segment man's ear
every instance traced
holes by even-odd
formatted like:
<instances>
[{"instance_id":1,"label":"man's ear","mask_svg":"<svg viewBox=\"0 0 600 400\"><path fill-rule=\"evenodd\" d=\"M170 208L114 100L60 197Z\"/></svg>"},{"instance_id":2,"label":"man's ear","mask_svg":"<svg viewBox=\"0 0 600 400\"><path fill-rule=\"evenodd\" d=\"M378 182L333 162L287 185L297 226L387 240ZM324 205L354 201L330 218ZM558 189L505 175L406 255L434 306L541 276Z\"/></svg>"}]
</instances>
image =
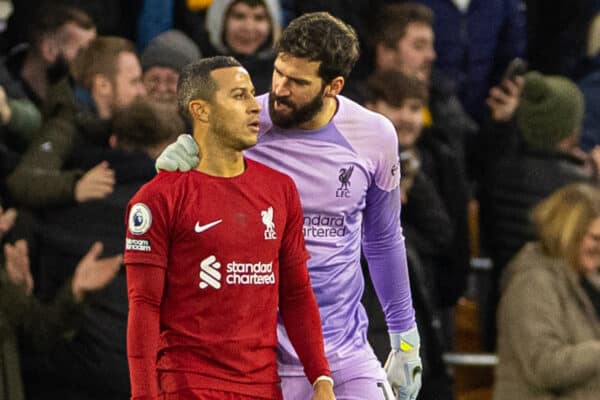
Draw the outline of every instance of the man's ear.
<instances>
[{"instance_id":1,"label":"man's ear","mask_svg":"<svg viewBox=\"0 0 600 400\"><path fill-rule=\"evenodd\" d=\"M192 120L201 122L208 123L209 116L210 112L210 107L209 103L204 100L196 99L198 100L193 100L189 102L188 107L188 111L192 119Z\"/></svg>"},{"instance_id":2,"label":"man's ear","mask_svg":"<svg viewBox=\"0 0 600 400\"><path fill-rule=\"evenodd\" d=\"M118 145L118 140L117 136L113 133L109 136L108 142L111 149L116 149Z\"/></svg>"},{"instance_id":3,"label":"man's ear","mask_svg":"<svg viewBox=\"0 0 600 400\"><path fill-rule=\"evenodd\" d=\"M39 41L39 51L43 59L48 63L53 63L56 59L59 53L59 49L55 40L47 34L44 34Z\"/></svg>"},{"instance_id":4,"label":"man's ear","mask_svg":"<svg viewBox=\"0 0 600 400\"><path fill-rule=\"evenodd\" d=\"M393 69L395 53L396 51L386 46L381 42L376 44L375 53L375 59L376 69Z\"/></svg>"},{"instance_id":5,"label":"man's ear","mask_svg":"<svg viewBox=\"0 0 600 400\"><path fill-rule=\"evenodd\" d=\"M91 91L97 95L103 97L109 97L113 95L113 83L105 75L101 74L96 74L92 79Z\"/></svg>"},{"instance_id":6,"label":"man's ear","mask_svg":"<svg viewBox=\"0 0 600 400\"><path fill-rule=\"evenodd\" d=\"M345 79L341 76L338 76L333 79L325 88L324 95L327 97L334 97L341 93L345 83Z\"/></svg>"}]
</instances>

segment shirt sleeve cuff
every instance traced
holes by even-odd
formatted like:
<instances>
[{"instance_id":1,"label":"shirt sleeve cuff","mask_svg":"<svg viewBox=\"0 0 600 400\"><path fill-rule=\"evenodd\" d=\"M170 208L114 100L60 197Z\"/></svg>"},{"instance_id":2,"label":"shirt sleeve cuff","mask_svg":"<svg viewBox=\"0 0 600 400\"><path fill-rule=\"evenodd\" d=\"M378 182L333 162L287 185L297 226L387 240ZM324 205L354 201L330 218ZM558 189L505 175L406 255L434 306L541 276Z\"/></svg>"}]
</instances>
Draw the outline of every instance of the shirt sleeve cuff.
<instances>
[{"instance_id":1,"label":"shirt sleeve cuff","mask_svg":"<svg viewBox=\"0 0 600 400\"><path fill-rule=\"evenodd\" d=\"M318 377L317 377L313 383L313 389L319 381L326 381L330 382L332 386L334 385L334 381L333 380L330 376L322 375Z\"/></svg>"}]
</instances>

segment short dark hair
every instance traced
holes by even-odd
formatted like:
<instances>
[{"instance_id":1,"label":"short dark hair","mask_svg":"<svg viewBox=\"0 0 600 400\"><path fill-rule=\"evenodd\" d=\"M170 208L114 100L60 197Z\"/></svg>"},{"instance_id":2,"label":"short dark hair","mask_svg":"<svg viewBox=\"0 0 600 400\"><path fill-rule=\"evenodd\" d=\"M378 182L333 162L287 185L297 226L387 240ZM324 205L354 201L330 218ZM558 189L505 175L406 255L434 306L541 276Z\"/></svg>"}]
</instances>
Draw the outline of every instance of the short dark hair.
<instances>
[{"instance_id":1,"label":"short dark hair","mask_svg":"<svg viewBox=\"0 0 600 400\"><path fill-rule=\"evenodd\" d=\"M351 26L326 12L305 13L291 22L284 31L276 47L276 53L284 53L299 58L320 62L318 73L326 84L338 76L347 77L350 73L360 55L360 48L356 32Z\"/></svg>"},{"instance_id":2,"label":"short dark hair","mask_svg":"<svg viewBox=\"0 0 600 400\"><path fill-rule=\"evenodd\" d=\"M54 33L68 23L72 23L81 28L87 30L95 29L96 25L90 16L82 10L78 8L61 4L50 3L46 2L34 14L32 22L29 27L27 35L29 43L33 46L36 46L44 35Z\"/></svg>"},{"instance_id":3,"label":"short dark hair","mask_svg":"<svg viewBox=\"0 0 600 400\"><path fill-rule=\"evenodd\" d=\"M216 69L242 66L234 57L228 56L216 56L201 59L187 65L182 71L179 77L177 85L177 94L179 111L184 118L189 118L188 106L191 101L199 99L211 101L215 92L218 88L216 83L212 77L211 72Z\"/></svg>"},{"instance_id":4,"label":"short dark hair","mask_svg":"<svg viewBox=\"0 0 600 400\"><path fill-rule=\"evenodd\" d=\"M381 100L395 107L400 107L406 99L416 99L421 100L423 104L427 104L428 98L428 89L426 83L413 76L409 76L397 70L383 70L377 71L370 75L367 81L367 101L372 103Z\"/></svg>"},{"instance_id":5,"label":"short dark hair","mask_svg":"<svg viewBox=\"0 0 600 400\"><path fill-rule=\"evenodd\" d=\"M91 88L93 78L97 74L101 74L113 80L117 74L118 60L119 55L124 52L132 53L137 56L134 44L129 40L121 37L113 36L99 36L92 40L87 48L83 49L75 59L72 69L73 75L77 82L86 88Z\"/></svg>"},{"instance_id":6,"label":"short dark hair","mask_svg":"<svg viewBox=\"0 0 600 400\"><path fill-rule=\"evenodd\" d=\"M173 141L176 136L184 132L185 128L185 124L180 116L173 112L173 106L145 99L136 99L132 104L126 107L118 109L115 113L112 120L112 130L118 139L118 147L122 149L143 151L154 146Z\"/></svg>"},{"instance_id":7,"label":"short dark hair","mask_svg":"<svg viewBox=\"0 0 600 400\"><path fill-rule=\"evenodd\" d=\"M375 29L371 38L373 47L380 43L389 48L396 48L398 43L404 36L409 25L412 24L421 24L433 26L434 15L432 9L425 5L413 2L398 3L386 5L380 10Z\"/></svg>"}]
</instances>

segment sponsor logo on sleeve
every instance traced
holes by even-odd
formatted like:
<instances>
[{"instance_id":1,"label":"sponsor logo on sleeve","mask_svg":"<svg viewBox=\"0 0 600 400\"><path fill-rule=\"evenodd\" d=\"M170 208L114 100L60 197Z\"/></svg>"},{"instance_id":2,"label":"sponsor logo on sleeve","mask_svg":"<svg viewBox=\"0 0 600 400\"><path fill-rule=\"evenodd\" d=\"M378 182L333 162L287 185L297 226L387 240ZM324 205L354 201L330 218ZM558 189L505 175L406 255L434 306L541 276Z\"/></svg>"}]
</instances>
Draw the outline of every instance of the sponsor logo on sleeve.
<instances>
[{"instance_id":1,"label":"sponsor logo on sleeve","mask_svg":"<svg viewBox=\"0 0 600 400\"><path fill-rule=\"evenodd\" d=\"M128 228L131 233L135 235L140 235L146 233L150 227L152 223L152 215L149 208L143 203L135 203L131 208L129 216L128 224Z\"/></svg>"},{"instance_id":2,"label":"sponsor logo on sleeve","mask_svg":"<svg viewBox=\"0 0 600 400\"><path fill-rule=\"evenodd\" d=\"M150 241L148 240L136 239L126 238L126 250L135 251L150 252L151 248Z\"/></svg>"}]
</instances>

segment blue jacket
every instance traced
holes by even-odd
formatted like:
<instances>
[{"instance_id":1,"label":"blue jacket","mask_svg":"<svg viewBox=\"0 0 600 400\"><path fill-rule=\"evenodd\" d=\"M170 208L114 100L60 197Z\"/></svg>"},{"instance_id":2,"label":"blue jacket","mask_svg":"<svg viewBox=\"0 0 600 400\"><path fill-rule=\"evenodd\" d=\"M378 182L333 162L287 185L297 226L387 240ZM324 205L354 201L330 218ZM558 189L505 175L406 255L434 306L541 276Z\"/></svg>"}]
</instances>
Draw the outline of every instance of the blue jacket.
<instances>
[{"instance_id":1,"label":"blue jacket","mask_svg":"<svg viewBox=\"0 0 600 400\"><path fill-rule=\"evenodd\" d=\"M434 15L435 49L437 53L436 65L446 76L453 77L456 81L459 97L468 113L480 122L486 109L485 102L489 88L498 83L509 62L515 57L524 57L526 47L525 12L521 5L522 0L472 0L466 13L462 13L451 0L417 0L433 9Z\"/></svg>"}]
</instances>

